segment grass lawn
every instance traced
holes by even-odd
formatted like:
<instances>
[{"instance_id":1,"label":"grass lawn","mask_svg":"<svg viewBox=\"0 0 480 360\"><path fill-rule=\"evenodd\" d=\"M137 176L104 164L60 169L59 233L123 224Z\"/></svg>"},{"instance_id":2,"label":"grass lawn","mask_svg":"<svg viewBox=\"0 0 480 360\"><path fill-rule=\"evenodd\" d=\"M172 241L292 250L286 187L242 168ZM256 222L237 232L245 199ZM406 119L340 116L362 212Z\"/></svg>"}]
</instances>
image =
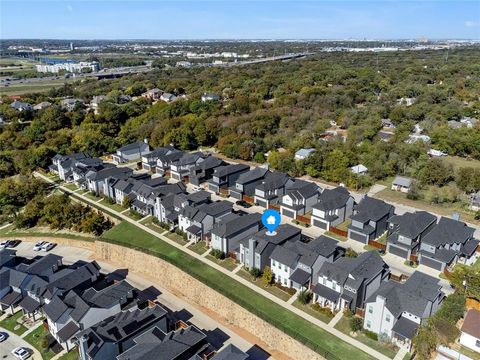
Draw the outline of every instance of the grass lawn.
<instances>
[{"instance_id":1,"label":"grass lawn","mask_svg":"<svg viewBox=\"0 0 480 360\"><path fill-rule=\"evenodd\" d=\"M137 221L143 218L144 217L140 214L131 210L130 210L123 214L136 221Z\"/></svg>"},{"instance_id":2,"label":"grass lawn","mask_svg":"<svg viewBox=\"0 0 480 360\"><path fill-rule=\"evenodd\" d=\"M397 348L390 345L384 344L378 341L371 339L366 336L361 332L358 332L355 338L357 340L389 357L393 359L398 351ZM339 321L334 327L345 334L350 336L351 329L350 327L349 318L342 317Z\"/></svg>"},{"instance_id":3,"label":"grass lawn","mask_svg":"<svg viewBox=\"0 0 480 360\"><path fill-rule=\"evenodd\" d=\"M62 184L62 186L72 191L75 191L79 189L75 184L71 183L65 183L67 184Z\"/></svg>"},{"instance_id":4,"label":"grass lawn","mask_svg":"<svg viewBox=\"0 0 480 360\"><path fill-rule=\"evenodd\" d=\"M279 288L274 285L269 285L271 286L265 287L265 286L261 279L261 278L254 280L252 276L248 271L243 268L237 272L237 276L238 275L273 295L279 298L284 301L288 301L291 297L293 295L291 295Z\"/></svg>"},{"instance_id":5,"label":"grass lawn","mask_svg":"<svg viewBox=\"0 0 480 360\"><path fill-rule=\"evenodd\" d=\"M336 226L337 229L345 231L348 231L348 227L350 223L350 220L348 219L346 220L338 225L339 226Z\"/></svg>"},{"instance_id":6,"label":"grass lawn","mask_svg":"<svg viewBox=\"0 0 480 360\"><path fill-rule=\"evenodd\" d=\"M47 330L42 326L44 325L41 325L33 331L27 335L25 336L24 340L26 341L34 347L41 353L42 357L44 360L48 360L55 356L56 355L53 351L49 350L45 352L42 347L42 343L45 336L49 334Z\"/></svg>"},{"instance_id":7,"label":"grass lawn","mask_svg":"<svg viewBox=\"0 0 480 360\"><path fill-rule=\"evenodd\" d=\"M48 228L42 227L40 228L36 227L25 229L16 229L13 224L5 228L0 229L0 237L6 238L23 237L49 237L66 238L66 237L79 240L90 241L94 241L96 238L81 234L68 231L69 232L64 232L52 230Z\"/></svg>"},{"instance_id":8,"label":"grass lawn","mask_svg":"<svg viewBox=\"0 0 480 360\"><path fill-rule=\"evenodd\" d=\"M324 235L330 237L339 241L347 241L347 238L336 234L332 232L328 231L326 231Z\"/></svg>"},{"instance_id":9,"label":"grass lawn","mask_svg":"<svg viewBox=\"0 0 480 360\"><path fill-rule=\"evenodd\" d=\"M458 212L461 216L462 221L469 222L475 224L480 224L480 221L474 219L474 212L466 209L462 207L461 203L445 204L432 204L424 200L412 200L406 198L406 194L392 190L387 188L374 195L374 197L388 201L400 203L409 206L418 208L422 210L433 212L441 215L450 217L453 212Z\"/></svg>"},{"instance_id":10,"label":"grass lawn","mask_svg":"<svg viewBox=\"0 0 480 360\"><path fill-rule=\"evenodd\" d=\"M304 305L297 300L295 300L292 305L298 308L312 316L316 318L325 323L328 323L335 316L315 310L311 305L311 304Z\"/></svg>"},{"instance_id":11,"label":"grass lawn","mask_svg":"<svg viewBox=\"0 0 480 360\"><path fill-rule=\"evenodd\" d=\"M152 222L153 221L146 221L148 222L143 222L143 225L160 234L164 233L166 230Z\"/></svg>"},{"instance_id":12,"label":"grass lawn","mask_svg":"<svg viewBox=\"0 0 480 360\"><path fill-rule=\"evenodd\" d=\"M235 260L231 258L227 258L222 260L218 259L213 256L209 254L205 257L212 261L216 263L230 271L233 271L237 266L238 265Z\"/></svg>"},{"instance_id":13,"label":"grass lawn","mask_svg":"<svg viewBox=\"0 0 480 360\"><path fill-rule=\"evenodd\" d=\"M100 203L105 206L106 206L114 211L121 212L127 209L125 209L125 208L120 205L116 203L113 204L109 202L111 201L106 199Z\"/></svg>"},{"instance_id":14,"label":"grass lawn","mask_svg":"<svg viewBox=\"0 0 480 360\"><path fill-rule=\"evenodd\" d=\"M379 253L381 256L385 256L385 252L381 253L380 253L380 249L377 248L370 245L366 245L362 248L366 251L375 251L379 252Z\"/></svg>"},{"instance_id":15,"label":"grass lawn","mask_svg":"<svg viewBox=\"0 0 480 360\"><path fill-rule=\"evenodd\" d=\"M104 233L103 238L112 240L119 245L125 245L157 256L171 263L227 297L286 333L304 343L325 357L329 354L342 354L342 360L353 360L374 359L373 357L336 337L297 315L289 311L222 273L170 245L150 234L127 222L123 222Z\"/></svg>"},{"instance_id":16,"label":"grass lawn","mask_svg":"<svg viewBox=\"0 0 480 360\"><path fill-rule=\"evenodd\" d=\"M22 311L18 311L17 313L10 317L5 318L4 320L0 321L0 327L1 327L14 333L18 335L20 335L24 333L27 329L24 325L17 324L17 320L21 318L23 315Z\"/></svg>"},{"instance_id":17,"label":"grass lawn","mask_svg":"<svg viewBox=\"0 0 480 360\"><path fill-rule=\"evenodd\" d=\"M96 196L94 195L89 191L88 191L83 194L83 195L89 199L95 202L99 201L101 198L100 196Z\"/></svg>"},{"instance_id":18,"label":"grass lawn","mask_svg":"<svg viewBox=\"0 0 480 360\"><path fill-rule=\"evenodd\" d=\"M182 245L183 245L187 244L187 240L186 242L181 235L175 233L169 232L168 231L165 235L165 236L174 241Z\"/></svg>"},{"instance_id":19,"label":"grass lawn","mask_svg":"<svg viewBox=\"0 0 480 360\"><path fill-rule=\"evenodd\" d=\"M33 93L44 92L48 91L53 88L62 87L64 83L54 82L44 82L46 83L24 84L19 84L11 85L8 87L4 87L0 88L0 95L21 95L29 93Z\"/></svg>"},{"instance_id":20,"label":"grass lawn","mask_svg":"<svg viewBox=\"0 0 480 360\"><path fill-rule=\"evenodd\" d=\"M480 169L480 161L476 160L468 160L464 158L455 156L448 156L440 158L442 161L453 166L454 170L457 170L462 167L472 167L478 169Z\"/></svg>"},{"instance_id":21,"label":"grass lawn","mask_svg":"<svg viewBox=\"0 0 480 360\"><path fill-rule=\"evenodd\" d=\"M76 348L74 349L68 353L65 354L60 357L59 360L75 360L79 359L79 355L77 350Z\"/></svg>"},{"instance_id":22,"label":"grass lawn","mask_svg":"<svg viewBox=\"0 0 480 360\"><path fill-rule=\"evenodd\" d=\"M200 255L204 253L209 249L206 244L205 241L199 241L198 243L190 245L188 248Z\"/></svg>"}]
</instances>

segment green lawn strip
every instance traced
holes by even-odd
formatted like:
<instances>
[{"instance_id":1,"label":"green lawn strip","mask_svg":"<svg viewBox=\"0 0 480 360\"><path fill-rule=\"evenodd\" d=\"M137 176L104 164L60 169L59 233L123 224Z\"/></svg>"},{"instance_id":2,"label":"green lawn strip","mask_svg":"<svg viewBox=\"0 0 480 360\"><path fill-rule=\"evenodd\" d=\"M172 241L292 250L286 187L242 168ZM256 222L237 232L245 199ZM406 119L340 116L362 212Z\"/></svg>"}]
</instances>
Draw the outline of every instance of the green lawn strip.
<instances>
[{"instance_id":1,"label":"green lawn strip","mask_svg":"<svg viewBox=\"0 0 480 360\"><path fill-rule=\"evenodd\" d=\"M91 200L95 202L98 202L101 198L100 196L96 196L94 195L89 191L85 193L84 196Z\"/></svg>"},{"instance_id":2,"label":"green lawn strip","mask_svg":"<svg viewBox=\"0 0 480 360\"><path fill-rule=\"evenodd\" d=\"M339 359L333 354L342 354L342 359L351 360L374 359L373 357L336 337L299 316L289 311L222 273L194 258L148 233L127 222L123 222L104 233L102 237L105 241L122 245L159 257L181 269L213 289L221 293L244 308L270 323L294 338L315 350L321 355L330 359Z\"/></svg>"},{"instance_id":3,"label":"green lawn strip","mask_svg":"<svg viewBox=\"0 0 480 360\"><path fill-rule=\"evenodd\" d=\"M87 236L77 235L78 234L62 233L57 232L54 230L48 231L48 229L39 229L35 228L23 229L15 229L13 224L12 225L0 230L0 237L4 238L25 237L41 237L64 238L68 238L85 241L95 241L96 238Z\"/></svg>"},{"instance_id":4,"label":"green lawn strip","mask_svg":"<svg viewBox=\"0 0 480 360\"><path fill-rule=\"evenodd\" d=\"M326 231L324 234L324 235L335 239L339 241L347 241L347 238L334 233L329 231Z\"/></svg>"},{"instance_id":5,"label":"green lawn strip","mask_svg":"<svg viewBox=\"0 0 480 360\"><path fill-rule=\"evenodd\" d=\"M208 250L208 246L207 248L205 241L199 241L198 243L190 245L188 248L196 253L201 255L207 251Z\"/></svg>"},{"instance_id":6,"label":"green lawn strip","mask_svg":"<svg viewBox=\"0 0 480 360\"><path fill-rule=\"evenodd\" d=\"M345 220L345 221L341 223L337 226L335 226L337 229L345 231L348 231L348 227L350 223L350 220Z\"/></svg>"},{"instance_id":7,"label":"green lawn strip","mask_svg":"<svg viewBox=\"0 0 480 360\"><path fill-rule=\"evenodd\" d=\"M159 234L165 233L166 229L164 229L150 221L146 222L144 222L143 225L156 232Z\"/></svg>"},{"instance_id":8,"label":"green lawn strip","mask_svg":"<svg viewBox=\"0 0 480 360\"><path fill-rule=\"evenodd\" d=\"M25 342L26 341L38 350L42 356L43 360L48 360L55 356L56 355L53 351L49 350L48 351L44 351L42 345L43 339L49 334L47 330L42 326L44 325L40 325L40 326L30 333L24 337Z\"/></svg>"},{"instance_id":9,"label":"green lawn strip","mask_svg":"<svg viewBox=\"0 0 480 360\"><path fill-rule=\"evenodd\" d=\"M63 355L58 359L60 360L78 360L79 358L79 354L77 348L76 348Z\"/></svg>"},{"instance_id":10,"label":"green lawn strip","mask_svg":"<svg viewBox=\"0 0 480 360\"><path fill-rule=\"evenodd\" d=\"M19 336L23 334L27 329L26 327L17 323L17 320L21 318L23 315L22 311L18 311L17 313L12 316L8 317L1 321L0 322L0 327L12 332Z\"/></svg>"},{"instance_id":11,"label":"green lawn strip","mask_svg":"<svg viewBox=\"0 0 480 360\"><path fill-rule=\"evenodd\" d=\"M292 305L298 308L312 316L316 318L325 323L328 323L333 317L333 315L329 315L325 313L318 311L313 308L312 308L311 304L304 305L297 300L295 300Z\"/></svg>"},{"instance_id":12,"label":"green lawn strip","mask_svg":"<svg viewBox=\"0 0 480 360\"><path fill-rule=\"evenodd\" d=\"M112 204L109 199L103 199L105 200L100 203L105 206L106 206L112 210L120 213L121 212L127 209L125 208L120 205L116 203L114 203Z\"/></svg>"},{"instance_id":13,"label":"green lawn strip","mask_svg":"<svg viewBox=\"0 0 480 360\"><path fill-rule=\"evenodd\" d=\"M124 215L125 215L132 219L133 220L137 221L143 218L143 216L142 215L131 210L130 210L123 214Z\"/></svg>"},{"instance_id":14,"label":"green lawn strip","mask_svg":"<svg viewBox=\"0 0 480 360\"><path fill-rule=\"evenodd\" d=\"M376 350L388 357L394 358L398 350L391 345L380 342L373 339L368 338L365 334L361 332L357 332L355 339ZM340 331L349 336L351 331L350 324L350 318L342 317L339 321L335 326L336 329Z\"/></svg>"},{"instance_id":15,"label":"green lawn strip","mask_svg":"<svg viewBox=\"0 0 480 360\"><path fill-rule=\"evenodd\" d=\"M65 183L67 184L62 184L62 186L72 191L75 191L79 189L75 184L71 183Z\"/></svg>"},{"instance_id":16,"label":"green lawn strip","mask_svg":"<svg viewBox=\"0 0 480 360\"><path fill-rule=\"evenodd\" d=\"M230 258L222 259L218 259L213 256L209 254L209 255L205 256L210 260L215 262L226 269L230 271L233 271L237 266L237 264L234 259Z\"/></svg>"},{"instance_id":17,"label":"green lawn strip","mask_svg":"<svg viewBox=\"0 0 480 360\"><path fill-rule=\"evenodd\" d=\"M186 242L181 235L175 233L169 232L168 231L165 235L165 236L174 241L182 245L183 245L187 244L187 240Z\"/></svg>"},{"instance_id":18,"label":"green lawn strip","mask_svg":"<svg viewBox=\"0 0 480 360\"><path fill-rule=\"evenodd\" d=\"M284 301L288 301L291 297L292 295L289 294L274 285L270 285L266 287L260 278L254 280L250 273L243 268L237 272L237 276L238 275L245 279L249 281L253 284L259 287L273 295Z\"/></svg>"}]
</instances>

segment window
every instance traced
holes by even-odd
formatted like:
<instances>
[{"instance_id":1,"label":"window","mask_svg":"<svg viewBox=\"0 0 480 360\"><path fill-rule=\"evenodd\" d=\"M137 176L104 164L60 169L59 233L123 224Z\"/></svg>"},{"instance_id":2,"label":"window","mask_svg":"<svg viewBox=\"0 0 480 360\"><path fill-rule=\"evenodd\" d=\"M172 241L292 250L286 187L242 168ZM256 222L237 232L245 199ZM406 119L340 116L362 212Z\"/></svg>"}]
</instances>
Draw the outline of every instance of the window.
<instances>
[{"instance_id":1,"label":"window","mask_svg":"<svg viewBox=\"0 0 480 360\"><path fill-rule=\"evenodd\" d=\"M371 306L369 306L368 311L371 315L373 312L373 307Z\"/></svg>"},{"instance_id":2,"label":"window","mask_svg":"<svg viewBox=\"0 0 480 360\"><path fill-rule=\"evenodd\" d=\"M480 340L476 340L475 346L480 348Z\"/></svg>"},{"instance_id":3,"label":"window","mask_svg":"<svg viewBox=\"0 0 480 360\"><path fill-rule=\"evenodd\" d=\"M275 267L276 265L276 264L275 260L272 260L272 267Z\"/></svg>"},{"instance_id":4,"label":"window","mask_svg":"<svg viewBox=\"0 0 480 360\"><path fill-rule=\"evenodd\" d=\"M323 279L323 284L326 285L327 281L325 277Z\"/></svg>"},{"instance_id":5,"label":"window","mask_svg":"<svg viewBox=\"0 0 480 360\"><path fill-rule=\"evenodd\" d=\"M287 267L288 266L284 265L284 271L287 271Z\"/></svg>"},{"instance_id":6,"label":"window","mask_svg":"<svg viewBox=\"0 0 480 360\"><path fill-rule=\"evenodd\" d=\"M390 322L390 315L387 314L385 319L386 319L387 322Z\"/></svg>"},{"instance_id":7,"label":"window","mask_svg":"<svg viewBox=\"0 0 480 360\"><path fill-rule=\"evenodd\" d=\"M333 281L332 283L332 289L335 290L336 289L336 285Z\"/></svg>"},{"instance_id":8,"label":"window","mask_svg":"<svg viewBox=\"0 0 480 360\"><path fill-rule=\"evenodd\" d=\"M369 319L367 322L367 328L371 328L371 322Z\"/></svg>"}]
</instances>

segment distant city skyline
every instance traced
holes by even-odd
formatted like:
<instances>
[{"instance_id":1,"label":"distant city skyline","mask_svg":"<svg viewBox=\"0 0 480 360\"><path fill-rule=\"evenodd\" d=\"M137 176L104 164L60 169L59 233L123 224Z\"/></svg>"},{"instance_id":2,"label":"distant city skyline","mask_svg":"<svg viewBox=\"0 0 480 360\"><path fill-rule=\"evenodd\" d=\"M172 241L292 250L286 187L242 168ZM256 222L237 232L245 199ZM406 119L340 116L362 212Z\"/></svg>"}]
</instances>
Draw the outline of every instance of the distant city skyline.
<instances>
[{"instance_id":1,"label":"distant city skyline","mask_svg":"<svg viewBox=\"0 0 480 360\"><path fill-rule=\"evenodd\" d=\"M103 39L118 40L141 39L147 40L246 39L407 39L427 38L432 39L480 39L480 1L349 1L275 1L271 0L255 1L232 1L228 0L206 1L132 1L128 0L80 1L46 1L0 0L1 16L0 35L2 39L65 39L80 40Z\"/></svg>"}]
</instances>

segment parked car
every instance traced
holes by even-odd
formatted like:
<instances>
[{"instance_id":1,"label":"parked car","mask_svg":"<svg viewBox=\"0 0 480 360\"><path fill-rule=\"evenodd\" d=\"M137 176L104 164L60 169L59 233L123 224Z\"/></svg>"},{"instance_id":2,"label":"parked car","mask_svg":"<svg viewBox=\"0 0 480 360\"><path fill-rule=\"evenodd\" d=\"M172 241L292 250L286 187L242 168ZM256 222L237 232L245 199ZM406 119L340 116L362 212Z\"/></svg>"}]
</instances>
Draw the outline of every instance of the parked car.
<instances>
[{"instance_id":1,"label":"parked car","mask_svg":"<svg viewBox=\"0 0 480 360\"><path fill-rule=\"evenodd\" d=\"M12 248L18 246L21 242L21 240L16 239L14 240L10 240L10 244L9 247Z\"/></svg>"},{"instance_id":2,"label":"parked car","mask_svg":"<svg viewBox=\"0 0 480 360\"><path fill-rule=\"evenodd\" d=\"M0 332L0 342L1 342L5 341L8 337L8 334L3 332Z\"/></svg>"},{"instance_id":3,"label":"parked car","mask_svg":"<svg viewBox=\"0 0 480 360\"><path fill-rule=\"evenodd\" d=\"M238 202L237 200L235 204L241 206L245 208L250 208L251 206L252 205L246 202L247 201L239 200Z\"/></svg>"},{"instance_id":4,"label":"parked car","mask_svg":"<svg viewBox=\"0 0 480 360\"><path fill-rule=\"evenodd\" d=\"M11 351L12 355L18 359L23 360L24 360L30 357L31 356L31 352L27 349L23 347L17 347Z\"/></svg>"},{"instance_id":5,"label":"parked car","mask_svg":"<svg viewBox=\"0 0 480 360\"><path fill-rule=\"evenodd\" d=\"M53 248L56 244L54 243L47 242L43 244L40 250L46 252L47 252Z\"/></svg>"},{"instance_id":6,"label":"parked car","mask_svg":"<svg viewBox=\"0 0 480 360\"><path fill-rule=\"evenodd\" d=\"M0 243L0 250L3 249L8 248L10 245L10 240L7 240Z\"/></svg>"},{"instance_id":7,"label":"parked car","mask_svg":"<svg viewBox=\"0 0 480 360\"><path fill-rule=\"evenodd\" d=\"M42 247L46 242L44 241L40 241L36 243L33 248L34 251L40 251Z\"/></svg>"}]
</instances>

